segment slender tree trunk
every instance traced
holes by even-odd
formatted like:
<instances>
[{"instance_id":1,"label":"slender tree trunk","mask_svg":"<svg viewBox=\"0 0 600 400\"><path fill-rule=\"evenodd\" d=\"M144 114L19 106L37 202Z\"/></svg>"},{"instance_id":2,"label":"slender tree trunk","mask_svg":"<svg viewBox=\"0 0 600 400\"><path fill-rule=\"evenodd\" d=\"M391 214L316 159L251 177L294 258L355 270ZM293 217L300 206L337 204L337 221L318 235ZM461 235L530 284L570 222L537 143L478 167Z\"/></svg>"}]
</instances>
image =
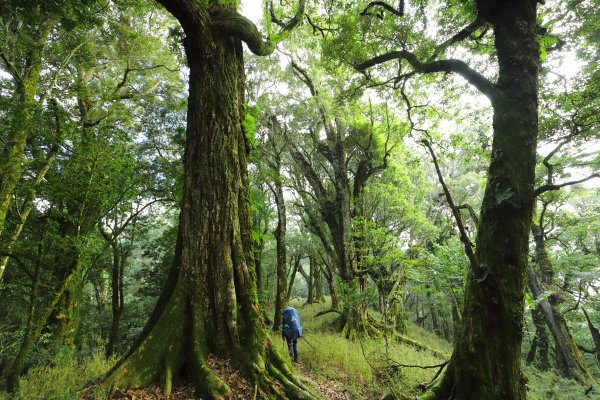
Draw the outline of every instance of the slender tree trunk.
<instances>
[{"instance_id":1,"label":"slender tree trunk","mask_svg":"<svg viewBox=\"0 0 600 400\"><path fill-rule=\"evenodd\" d=\"M314 284L315 290L315 295L316 301L321 303L324 302L325 298L323 288L323 275L321 271L321 267L316 263L316 260L314 260L315 264Z\"/></svg>"},{"instance_id":2,"label":"slender tree trunk","mask_svg":"<svg viewBox=\"0 0 600 400\"><path fill-rule=\"evenodd\" d=\"M335 276L333 272L333 268L330 266L328 266L328 270L325 274L325 276L329 290L329 294L331 299L331 309L340 310L340 304L335 283Z\"/></svg>"},{"instance_id":3,"label":"slender tree trunk","mask_svg":"<svg viewBox=\"0 0 600 400\"><path fill-rule=\"evenodd\" d=\"M36 307L37 301L40 276L40 269L42 253L42 246L41 243L38 247L38 252L35 264L35 268L30 295L30 305L27 322L19 351L12 363L11 368L6 380L8 392L13 392L19 387L19 378L22 371L29 352L28 351L35 339L33 339L34 322L36 315Z\"/></svg>"},{"instance_id":4,"label":"slender tree trunk","mask_svg":"<svg viewBox=\"0 0 600 400\"><path fill-rule=\"evenodd\" d=\"M571 332L563 315L555 306L556 298L556 294L551 294L549 298L540 300L544 293L544 288L543 284L549 285L553 283L553 268L548 258L543 233L540 228L536 224L532 223L531 230L535 243L536 263L539 265L542 277L542 282L538 282L538 277L532 266L528 266L527 273L528 285L534 300L539 301L537 308L541 309L541 313L551 333L553 338L557 364L558 369L562 375L569 378L573 378L583 383L587 382L591 379L591 375L577 346L572 336Z\"/></svg>"},{"instance_id":5,"label":"slender tree trunk","mask_svg":"<svg viewBox=\"0 0 600 400\"><path fill-rule=\"evenodd\" d=\"M309 272L307 278L307 291L308 289L307 298L307 303L312 305L315 301L315 276L317 272L317 267L315 262L314 257L310 256L309 259Z\"/></svg>"},{"instance_id":6,"label":"slender tree trunk","mask_svg":"<svg viewBox=\"0 0 600 400\"><path fill-rule=\"evenodd\" d=\"M286 292L286 283L287 285L286 274L287 259L286 252L286 211L285 202L283 194L283 186L281 180L280 171L277 171L277 177L275 183L274 198L275 196L278 218L278 224L275 232L277 259L277 281L273 327L273 331L277 332L281 329L282 317L282 313L286 300L290 297ZM277 166L279 170L279 162Z\"/></svg>"},{"instance_id":7,"label":"slender tree trunk","mask_svg":"<svg viewBox=\"0 0 600 400\"><path fill-rule=\"evenodd\" d=\"M588 326L589 330L591 334L594 344L595 355L598 365L600 365L600 330L594 326L587 312L584 308L581 309L583 310Z\"/></svg>"},{"instance_id":8,"label":"slender tree trunk","mask_svg":"<svg viewBox=\"0 0 600 400\"><path fill-rule=\"evenodd\" d=\"M38 341L41 335L43 330L47 327L52 315L56 312L56 309L68 288L75 282L80 281L82 271L78 263L67 275L58 289L54 294L49 303L34 324L32 317L35 311L30 311L30 317L24 338L23 339L19 351L12 362L6 379L7 383L7 390L10 392L15 392L19 385L19 377L23 370L26 361L33 348Z\"/></svg>"},{"instance_id":9,"label":"slender tree trunk","mask_svg":"<svg viewBox=\"0 0 600 400\"><path fill-rule=\"evenodd\" d=\"M0 258L0 282L2 281L3 275L9 260L9 255L12 251L13 247L17 242L20 235L30 214L34 207L34 202L37 190L37 189L44 179L51 165L59 151L59 145L53 145L48 153L43 165L38 172L34 181L32 182L32 186L29 188L18 213L18 217L16 225L12 230L7 240L2 244L3 248L3 254Z\"/></svg>"},{"instance_id":10,"label":"slender tree trunk","mask_svg":"<svg viewBox=\"0 0 600 400\"><path fill-rule=\"evenodd\" d=\"M112 318L111 325L110 334L105 353L107 358L112 356L119 336L119 326L121 317L124 310L123 276L124 261L122 254L121 247L117 240L112 240L111 245L113 256L113 265L111 277L112 286L111 301Z\"/></svg>"},{"instance_id":11,"label":"slender tree trunk","mask_svg":"<svg viewBox=\"0 0 600 400\"><path fill-rule=\"evenodd\" d=\"M21 175L22 165L26 142L34 123L34 118L38 107L36 99L36 95L39 89L39 80L42 69L42 54L48 36L59 21L54 15L49 17L33 28L29 26L22 29L31 29L31 36L27 37L29 45L24 55L18 48L15 52L16 57L8 67L15 83L15 92L13 96L14 105L10 127L7 139L4 143L0 160L0 235L4 230L6 217L14 190ZM0 269L0 280L4 270ZM24 59L19 59L20 55Z\"/></svg>"},{"instance_id":12,"label":"slender tree trunk","mask_svg":"<svg viewBox=\"0 0 600 400\"><path fill-rule=\"evenodd\" d=\"M544 317L541 305L539 305L532 310L532 316L536 330L535 336L526 359L527 364L531 364L535 360L536 351L539 356L537 365L540 370L545 371L549 370L549 360L548 356L549 344L548 336L544 322Z\"/></svg>"},{"instance_id":13,"label":"slender tree trunk","mask_svg":"<svg viewBox=\"0 0 600 400\"><path fill-rule=\"evenodd\" d=\"M535 160L538 126L538 69L539 49L536 18L537 0L503 2L495 0L479 0L477 4L479 16L487 19L493 25L499 70L496 87L499 92L493 95L492 104L494 110L492 156L481 212L476 241L475 263L468 273L461 330L448 368L442 380L423 397L441 399L518 400L526 397L525 378L521 369L521 351L525 285L528 253L528 243L534 196Z\"/></svg>"},{"instance_id":14,"label":"slender tree trunk","mask_svg":"<svg viewBox=\"0 0 600 400\"><path fill-rule=\"evenodd\" d=\"M298 270L302 267L301 266L302 256L295 256L294 259L294 263L291 270L290 275L288 279L288 284L287 293L285 301L287 303L289 302L292 294L293 287Z\"/></svg>"}]
</instances>

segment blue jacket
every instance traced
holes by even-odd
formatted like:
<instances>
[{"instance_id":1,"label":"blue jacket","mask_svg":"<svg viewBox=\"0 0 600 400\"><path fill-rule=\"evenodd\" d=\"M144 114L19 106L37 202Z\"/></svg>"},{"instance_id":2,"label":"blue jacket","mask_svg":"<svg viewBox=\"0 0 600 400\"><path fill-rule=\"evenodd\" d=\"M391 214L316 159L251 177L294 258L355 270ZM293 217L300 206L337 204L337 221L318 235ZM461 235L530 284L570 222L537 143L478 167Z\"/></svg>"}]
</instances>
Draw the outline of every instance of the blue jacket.
<instances>
[{"instance_id":1,"label":"blue jacket","mask_svg":"<svg viewBox=\"0 0 600 400\"><path fill-rule=\"evenodd\" d=\"M289 306L283 309L282 325L283 335L289 340L293 340L302 337L302 328L297 310L294 308Z\"/></svg>"}]
</instances>

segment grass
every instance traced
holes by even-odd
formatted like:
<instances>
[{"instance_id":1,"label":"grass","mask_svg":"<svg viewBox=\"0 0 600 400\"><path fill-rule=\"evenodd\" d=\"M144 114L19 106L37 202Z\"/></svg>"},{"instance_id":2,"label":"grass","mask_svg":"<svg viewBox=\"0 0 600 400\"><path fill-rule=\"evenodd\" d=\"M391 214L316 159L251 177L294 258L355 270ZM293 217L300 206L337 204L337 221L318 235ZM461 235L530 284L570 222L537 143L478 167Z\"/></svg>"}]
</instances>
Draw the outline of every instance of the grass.
<instances>
[{"instance_id":1,"label":"grass","mask_svg":"<svg viewBox=\"0 0 600 400\"><path fill-rule=\"evenodd\" d=\"M585 388L573 380L561 377L550 371L546 372L542 372L533 367L525 366L524 370L528 380L528 400L556 400L579 399L600 400L600 394L596 384L593 390L586 396L584 392Z\"/></svg>"},{"instance_id":2,"label":"grass","mask_svg":"<svg viewBox=\"0 0 600 400\"><path fill-rule=\"evenodd\" d=\"M394 370L382 368L391 365L437 365L446 360L424 351L398 343L387 343L382 339L363 339L352 342L345 339L337 332L330 331L331 323L338 315L333 312L314 319L316 312L328 309L328 304L303 305L301 301L295 300L291 304L298 309L304 330L305 340L299 341L299 352L301 368L311 374L321 384L329 384L338 392L345 392L352 400L369 400L380 399L383 394L391 392L402 398L415 398L421 393L417 388L419 384L430 382L437 369L424 369L401 367ZM102 376L114 364L114 360L105 360L100 352L80 361L71 356L64 356L55 361L53 366L33 366L22 380L18 393L10 395L0 391L0 400L76 400L85 396L86 400L106 399L106 393L97 389L84 389L94 380ZM552 400L583 399L600 400L600 394L595 390L585 397L583 387L574 381L562 378L551 372L541 372L532 367L525 366L524 370L528 378L528 400ZM414 324L408 324L407 337L441 353L450 354L452 350L451 344ZM281 354L287 354L284 342L275 335L273 340L281 341Z\"/></svg>"},{"instance_id":3,"label":"grass","mask_svg":"<svg viewBox=\"0 0 600 400\"><path fill-rule=\"evenodd\" d=\"M81 361L77 361L72 357L65 356L55 361L54 365L33 367L21 380L18 392L14 394L10 394L0 391L0 400L79 400L84 394L87 399L106 399L106 392L96 389L85 389L88 384L106 373L116 360L105 360L104 355L99 352Z\"/></svg>"},{"instance_id":4,"label":"grass","mask_svg":"<svg viewBox=\"0 0 600 400\"><path fill-rule=\"evenodd\" d=\"M416 387L420 384L430 382L437 370L401 367L393 371L383 367L397 364L426 366L439 364L445 360L428 353L408 346L395 343L391 341L386 344L383 339L363 339L352 342L345 339L338 333L330 331L329 327L337 314L331 313L314 319L316 313L328 308L328 304L316 304L303 306L301 302L297 300L291 304L298 309L303 327L305 338L311 345L302 340L299 344L299 352L302 364L320 378L341 383L354 399L380 398L383 393L390 392L417 395ZM450 354L452 345L413 324L408 328L408 336L429 347Z\"/></svg>"}]
</instances>

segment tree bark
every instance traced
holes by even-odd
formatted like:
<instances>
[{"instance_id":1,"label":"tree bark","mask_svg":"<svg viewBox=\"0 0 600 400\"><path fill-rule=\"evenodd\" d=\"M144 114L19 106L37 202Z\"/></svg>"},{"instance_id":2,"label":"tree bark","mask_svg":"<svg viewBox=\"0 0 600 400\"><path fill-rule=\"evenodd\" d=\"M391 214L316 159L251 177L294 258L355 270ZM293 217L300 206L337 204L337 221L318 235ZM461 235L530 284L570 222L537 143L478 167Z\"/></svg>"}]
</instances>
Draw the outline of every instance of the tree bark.
<instances>
[{"instance_id":1,"label":"tree bark","mask_svg":"<svg viewBox=\"0 0 600 400\"><path fill-rule=\"evenodd\" d=\"M308 289L307 298L307 303L312 305L315 301L315 277L318 271L317 270L318 268L315 261L314 257L310 256L309 259L309 270L308 274L305 278L307 282L307 291Z\"/></svg>"},{"instance_id":2,"label":"tree bark","mask_svg":"<svg viewBox=\"0 0 600 400\"><path fill-rule=\"evenodd\" d=\"M545 321L552 335L556 357L557 367L561 375L586 383L591 379L591 375L575 342L565 319L555 305L556 301L556 294L552 294L546 299L540 299L544 293L544 284L549 285L553 283L553 269L547 255L544 235L540 227L532 222L531 229L535 244L535 260L540 269L542 278L540 283L536 272L530 264L527 269L528 286L534 300L538 301L538 306Z\"/></svg>"},{"instance_id":3,"label":"tree bark","mask_svg":"<svg viewBox=\"0 0 600 400\"><path fill-rule=\"evenodd\" d=\"M124 290L123 286L124 264L125 261L123 256L122 249L118 240L114 240L110 243L113 255L113 264L111 276L111 304L112 318L109 339L106 348L105 354L107 358L111 357L114 353L115 347L118 340L120 320L124 310Z\"/></svg>"},{"instance_id":4,"label":"tree bark","mask_svg":"<svg viewBox=\"0 0 600 400\"><path fill-rule=\"evenodd\" d=\"M301 267L302 256L300 255L296 255L293 259L294 261L288 279L288 285L287 289L285 302L288 303L290 300L295 280L297 273Z\"/></svg>"},{"instance_id":5,"label":"tree bark","mask_svg":"<svg viewBox=\"0 0 600 400\"><path fill-rule=\"evenodd\" d=\"M184 45L190 70L188 111L184 165L184 186L174 264L156 307L141 335L131 349L106 376L105 383L123 387L139 387L160 378L165 394L170 394L174 376L183 375L210 399L225 399L231 395L231 389L204 364L209 355L228 359L256 384L261 393L271 393L279 398L290 397L307 399L312 397L294 377L275 350L267 335L258 304L250 227L247 164L246 158L249 147L240 123L244 120L244 74L241 41L237 35L247 35L248 31L237 32L236 28L247 28L248 20L239 25L233 23L239 19L234 7L190 0L160 1L179 21L186 35Z\"/></svg>"},{"instance_id":6,"label":"tree bark","mask_svg":"<svg viewBox=\"0 0 600 400\"><path fill-rule=\"evenodd\" d=\"M286 244L286 212L285 201L283 193L283 185L281 180L280 163L279 158L276 162L276 175L273 193L275 198L278 218L278 224L275 232L277 260L277 281L274 316L273 331L277 332L280 330L282 321L282 314L288 294L286 292L287 286L286 271L287 267Z\"/></svg>"},{"instance_id":7,"label":"tree bark","mask_svg":"<svg viewBox=\"0 0 600 400\"><path fill-rule=\"evenodd\" d=\"M531 266L528 266L527 275L529 286L535 300L539 301L538 305L554 340L557 366L561 374L566 377L573 378L583 383L587 382L591 379L591 375L571 334L565 319L547 299L539 300L544 291L537 279L537 275Z\"/></svg>"},{"instance_id":8,"label":"tree bark","mask_svg":"<svg viewBox=\"0 0 600 400\"><path fill-rule=\"evenodd\" d=\"M315 298L316 302L320 302L320 303L325 301L325 297L324 295L322 274L320 265L316 261L313 256L314 267L315 266L314 276Z\"/></svg>"},{"instance_id":9,"label":"tree bark","mask_svg":"<svg viewBox=\"0 0 600 400\"><path fill-rule=\"evenodd\" d=\"M531 364L535 359L536 353L538 354L538 360L537 367L542 371L547 371L549 368L549 360L548 356L549 344L548 336L544 322L544 317L542 307L538 304L532 311L532 316L536 331L535 336L530 349L526 358L527 364Z\"/></svg>"},{"instance_id":10,"label":"tree bark","mask_svg":"<svg viewBox=\"0 0 600 400\"><path fill-rule=\"evenodd\" d=\"M468 272L461 330L448 368L442 380L427 393L423 398L448 399L524 399L526 395L525 378L521 369L521 348L529 233L534 199L535 160L538 125L538 69L539 49L536 20L537 0L503 2L496 0L478 0L478 16L488 20L493 25L499 70L498 81L491 89L487 83L467 78L491 98L494 112L492 155L476 239L476 262Z\"/></svg>"}]
</instances>

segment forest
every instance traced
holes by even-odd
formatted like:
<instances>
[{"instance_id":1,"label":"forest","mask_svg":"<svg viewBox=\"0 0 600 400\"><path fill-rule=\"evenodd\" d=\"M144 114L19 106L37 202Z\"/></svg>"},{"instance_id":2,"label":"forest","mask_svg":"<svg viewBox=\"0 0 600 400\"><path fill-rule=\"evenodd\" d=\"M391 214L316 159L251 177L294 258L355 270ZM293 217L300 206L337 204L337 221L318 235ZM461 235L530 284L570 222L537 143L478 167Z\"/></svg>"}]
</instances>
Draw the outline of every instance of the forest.
<instances>
[{"instance_id":1,"label":"forest","mask_svg":"<svg viewBox=\"0 0 600 400\"><path fill-rule=\"evenodd\" d=\"M70 399L491 400L600 399L600 0L397 0L0 0L0 395L0 400ZM295 355L287 333L289 305L297 310L302 327Z\"/></svg>"}]
</instances>

